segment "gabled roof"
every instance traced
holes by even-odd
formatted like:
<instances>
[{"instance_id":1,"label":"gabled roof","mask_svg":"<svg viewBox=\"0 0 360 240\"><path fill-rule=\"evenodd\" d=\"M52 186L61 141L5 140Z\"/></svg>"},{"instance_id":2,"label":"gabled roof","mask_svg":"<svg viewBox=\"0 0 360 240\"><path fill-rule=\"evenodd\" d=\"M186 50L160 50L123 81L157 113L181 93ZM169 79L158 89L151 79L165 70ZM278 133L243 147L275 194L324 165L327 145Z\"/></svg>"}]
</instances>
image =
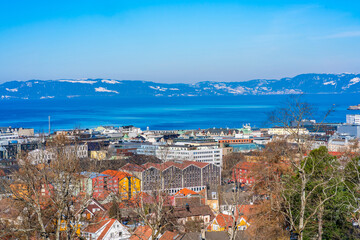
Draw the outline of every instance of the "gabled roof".
<instances>
[{"instance_id":1,"label":"gabled roof","mask_svg":"<svg viewBox=\"0 0 360 240\"><path fill-rule=\"evenodd\" d=\"M124 171L137 172L141 172L145 170L143 166L141 165L134 164L130 163L125 164L123 167L119 168Z\"/></svg>"},{"instance_id":2,"label":"gabled roof","mask_svg":"<svg viewBox=\"0 0 360 240\"><path fill-rule=\"evenodd\" d=\"M129 239L130 240L149 240L151 238L152 232L151 228L149 226L145 225L146 226L138 226L133 234Z\"/></svg>"},{"instance_id":3,"label":"gabled roof","mask_svg":"<svg viewBox=\"0 0 360 240\"><path fill-rule=\"evenodd\" d=\"M93 209L98 208L102 210L102 211L106 211L106 208L96 200L95 199L91 199L87 207L86 206L86 210L88 210L91 214L95 214L93 213Z\"/></svg>"},{"instance_id":4,"label":"gabled roof","mask_svg":"<svg viewBox=\"0 0 360 240\"><path fill-rule=\"evenodd\" d=\"M168 231L167 231L158 239L161 240L170 240L179 239L181 235L179 233Z\"/></svg>"},{"instance_id":5,"label":"gabled roof","mask_svg":"<svg viewBox=\"0 0 360 240\"><path fill-rule=\"evenodd\" d=\"M98 236L97 240L102 240L105 236L111 227L114 223L114 222L118 220L115 219L110 219L105 228L101 233L99 237Z\"/></svg>"},{"instance_id":6,"label":"gabled roof","mask_svg":"<svg viewBox=\"0 0 360 240\"><path fill-rule=\"evenodd\" d=\"M120 171L112 170L107 170L103 172L100 174L110 175L108 176L116 177L120 180L126 177L131 177L132 175L128 173Z\"/></svg>"},{"instance_id":7,"label":"gabled roof","mask_svg":"<svg viewBox=\"0 0 360 240\"><path fill-rule=\"evenodd\" d=\"M175 196L186 196L190 194L199 194L194 191L186 188L184 188L182 189L175 194Z\"/></svg>"},{"instance_id":8,"label":"gabled roof","mask_svg":"<svg viewBox=\"0 0 360 240\"><path fill-rule=\"evenodd\" d=\"M178 168L182 170L192 165L201 168L203 168L209 165L209 163L200 162L192 161L182 161L181 163L172 161L168 161L161 164L154 163L148 162L140 166L138 165L136 168L133 164L131 165L126 165L122 168L122 169L126 170L128 169L132 169L132 171L137 171L141 172L153 167L154 168L155 168L162 171L168 168L173 166ZM127 167L125 168L124 168L125 166Z\"/></svg>"},{"instance_id":9,"label":"gabled roof","mask_svg":"<svg viewBox=\"0 0 360 240\"><path fill-rule=\"evenodd\" d=\"M183 218L195 216L203 216L210 215L210 219L212 220L214 216L213 212L212 211L208 205L204 205L206 206L193 206L188 209L190 210L188 210L184 207L174 208L171 214L172 214L172 217L177 218Z\"/></svg>"},{"instance_id":10,"label":"gabled roof","mask_svg":"<svg viewBox=\"0 0 360 240\"><path fill-rule=\"evenodd\" d=\"M214 221L216 220L217 223L221 228L226 227L224 228L232 227L233 219L231 215L223 214L224 213L219 213L216 217Z\"/></svg>"},{"instance_id":11,"label":"gabled roof","mask_svg":"<svg viewBox=\"0 0 360 240\"><path fill-rule=\"evenodd\" d=\"M240 162L233 168L246 170L250 170L258 163L251 162Z\"/></svg>"},{"instance_id":12,"label":"gabled roof","mask_svg":"<svg viewBox=\"0 0 360 240\"><path fill-rule=\"evenodd\" d=\"M99 219L97 223L88 225L83 231L84 232L91 233L95 233L99 231L102 227L106 225L111 221L115 221L115 219Z\"/></svg>"}]
</instances>

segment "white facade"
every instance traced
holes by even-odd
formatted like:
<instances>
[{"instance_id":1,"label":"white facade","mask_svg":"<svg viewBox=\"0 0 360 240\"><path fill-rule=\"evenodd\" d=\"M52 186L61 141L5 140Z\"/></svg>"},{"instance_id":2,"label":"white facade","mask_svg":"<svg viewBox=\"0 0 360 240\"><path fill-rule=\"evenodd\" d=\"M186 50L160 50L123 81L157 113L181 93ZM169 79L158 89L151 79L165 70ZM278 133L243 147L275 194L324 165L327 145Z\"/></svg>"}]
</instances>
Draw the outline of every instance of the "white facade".
<instances>
[{"instance_id":1,"label":"white facade","mask_svg":"<svg viewBox=\"0 0 360 240\"><path fill-rule=\"evenodd\" d=\"M149 155L156 156L156 151L158 147L157 145L153 145L149 144L147 145L141 145L141 147L137 149L136 153L138 154L145 155Z\"/></svg>"},{"instance_id":2,"label":"white facade","mask_svg":"<svg viewBox=\"0 0 360 240\"><path fill-rule=\"evenodd\" d=\"M360 125L360 114L347 114L346 117L346 122L347 124L351 124Z\"/></svg>"},{"instance_id":3,"label":"white facade","mask_svg":"<svg viewBox=\"0 0 360 240\"><path fill-rule=\"evenodd\" d=\"M268 134L273 135L293 135L293 134L308 135L309 133L309 131L305 128L298 128L300 129L294 128L287 128L277 127L275 128L269 128L268 130Z\"/></svg>"},{"instance_id":4,"label":"white facade","mask_svg":"<svg viewBox=\"0 0 360 240\"><path fill-rule=\"evenodd\" d=\"M178 160L193 161L208 163L211 163L217 166L222 166L222 161L223 149L218 147L217 145L205 146L195 146L173 145L152 145L146 144L148 145L141 145L141 147L137 149L137 154L150 155L155 156L160 159L164 161Z\"/></svg>"},{"instance_id":5,"label":"white facade","mask_svg":"<svg viewBox=\"0 0 360 240\"><path fill-rule=\"evenodd\" d=\"M177 146L174 145L170 146L159 146L156 152L156 157L164 161L175 160L179 160L194 161L214 164L214 165L218 166L222 166L222 149L215 145L213 146Z\"/></svg>"},{"instance_id":6,"label":"white facade","mask_svg":"<svg viewBox=\"0 0 360 240\"><path fill-rule=\"evenodd\" d=\"M50 161L55 159L55 155L53 152L45 150L37 149L36 150L30 151L28 154L28 158L31 163L35 165L43 163L49 163Z\"/></svg>"},{"instance_id":7,"label":"white facade","mask_svg":"<svg viewBox=\"0 0 360 240\"><path fill-rule=\"evenodd\" d=\"M110 219L112 220L107 220L108 222L102 226L97 230L93 232L87 232L85 228L84 232L82 234L83 237L88 240L96 239L101 240L124 240L129 239L131 235L127 228L123 225L117 220L114 220Z\"/></svg>"},{"instance_id":8,"label":"white facade","mask_svg":"<svg viewBox=\"0 0 360 240\"><path fill-rule=\"evenodd\" d=\"M48 163L52 160L56 160L56 150L50 148L46 150L42 149L37 149L29 152L28 157L32 164ZM87 144L83 144L81 145L71 146L67 146L65 150L65 154L69 154L71 157L75 152L75 148L76 150L76 156L79 158L87 158L88 156L88 148Z\"/></svg>"}]
</instances>

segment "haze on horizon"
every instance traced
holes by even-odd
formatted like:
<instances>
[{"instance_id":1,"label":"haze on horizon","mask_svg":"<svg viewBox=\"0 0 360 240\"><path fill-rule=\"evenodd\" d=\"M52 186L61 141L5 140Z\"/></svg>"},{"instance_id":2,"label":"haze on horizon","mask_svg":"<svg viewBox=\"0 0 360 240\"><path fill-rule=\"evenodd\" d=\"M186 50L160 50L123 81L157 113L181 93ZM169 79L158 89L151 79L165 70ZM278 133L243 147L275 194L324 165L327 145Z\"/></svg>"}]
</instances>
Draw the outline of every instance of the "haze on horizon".
<instances>
[{"instance_id":1,"label":"haze on horizon","mask_svg":"<svg viewBox=\"0 0 360 240\"><path fill-rule=\"evenodd\" d=\"M306 1L296 0L291 2L282 0L264 1L259 0L237 1L152 1L86 0L72 1L68 0L58 1L2 1L0 10L0 82L15 80L81 78L109 78L123 80L141 80L172 83L177 82L189 83L203 81L243 81L262 78L275 79L311 72L318 73L326 73L359 72L360 60L360 2L348 0L339 1L331 0Z\"/></svg>"}]
</instances>

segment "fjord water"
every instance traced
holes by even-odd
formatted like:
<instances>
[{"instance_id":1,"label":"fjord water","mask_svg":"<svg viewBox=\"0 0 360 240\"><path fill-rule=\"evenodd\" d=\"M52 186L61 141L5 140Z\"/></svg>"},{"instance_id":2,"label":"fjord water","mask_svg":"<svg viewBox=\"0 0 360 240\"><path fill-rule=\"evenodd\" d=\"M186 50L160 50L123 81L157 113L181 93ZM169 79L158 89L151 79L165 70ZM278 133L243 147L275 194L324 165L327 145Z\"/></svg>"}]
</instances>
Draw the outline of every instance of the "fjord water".
<instances>
[{"instance_id":1,"label":"fjord water","mask_svg":"<svg viewBox=\"0 0 360 240\"><path fill-rule=\"evenodd\" d=\"M192 129L218 127L240 127L244 124L249 123L253 126L264 127L268 125L267 119L268 113L285 103L290 96L284 95L264 95L256 96L243 95L228 97L219 96L199 97L179 97L123 98L119 97L95 98L50 99L32 100L0 100L0 126L23 127L35 128L37 132L48 131L48 116L51 116L51 126L52 130L80 128L91 128L102 125L112 125L116 126L129 125L134 125L144 129L148 126L152 129ZM311 104L316 110L316 117L320 120L325 112L334 105L334 111L327 117L327 122L344 122L346 114L359 112L346 110L351 105L360 104L360 94L318 94L316 95L302 95L303 99Z\"/></svg>"}]
</instances>

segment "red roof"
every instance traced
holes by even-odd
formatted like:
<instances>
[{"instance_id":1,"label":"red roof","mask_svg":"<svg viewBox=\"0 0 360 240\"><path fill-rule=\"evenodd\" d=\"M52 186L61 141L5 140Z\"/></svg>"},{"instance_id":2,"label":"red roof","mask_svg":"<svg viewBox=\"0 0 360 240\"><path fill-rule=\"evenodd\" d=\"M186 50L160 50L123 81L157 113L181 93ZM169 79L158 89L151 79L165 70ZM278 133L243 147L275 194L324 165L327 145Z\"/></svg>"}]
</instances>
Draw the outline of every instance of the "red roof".
<instances>
[{"instance_id":1,"label":"red roof","mask_svg":"<svg viewBox=\"0 0 360 240\"><path fill-rule=\"evenodd\" d=\"M186 196L190 194L199 194L194 191L186 188L184 188L182 189L175 194L175 196L177 196L181 195Z\"/></svg>"},{"instance_id":2,"label":"red roof","mask_svg":"<svg viewBox=\"0 0 360 240\"><path fill-rule=\"evenodd\" d=\"M128 171L140 172L144 171L144 167L143 166L129 163L128 163L122 167L121 166L121 170Z\"/></svg>"},{"instance_id":3,"label":"red roof","mask_svg":"<svg viewBox=\"0 0 360 240\"><path fill-rule=\"evenodd\" d=\"M179 234L175 232L167 231L158 239L161 240L174 240L176 236L180 235Z\"/></svg>"},{"instance_id":4,"label":"red roof","mask_svg":"<svg viewBox=\"0 0 360 240\"><path fill-rule=\"evenodd\" d=\"M102 240L106 234L109 230L116 220L117 219L110 219L108 222L108 223L105 228L101 233L100 236L96 239L98 240Z\"/></svg>"},{"instance_id":5,"label":"red roof","mask_svg":"<svg viewBox=\"0 0 360 240\"><path fill-rule=\"evenodd\" d=\"M130 236L129 240L149 240L151 238L152 232L151 228L149 226L145 225L146 226L141 226L137 227L135 231L131 237Z\"/></svg>"},{"instance_id":6,"label":"red roof","mask_svg":"<svg viewBox=\"0 0 360 240\"><path fill-rule=\"evenodd\" d=\"M221 228L224 227L231 227L233 222L233 219L231 215L223 214L224 213L220 213L215 217L217 218L215 218L218 224Z\"/></svg>"},{"instance_id":7,"label":"red roof","mask_svg":"<svg viewBox=\"0 0 360 240\"><path fill-rule=\"evenodd\" d=\"M256 207L253 205L238 205L236 215L239 214L240 214L240 217L244 217L247 221L249 219L247 218L251 215L251 211Z\"/></svg>"},{"instance_id":8,"label":"red roof","mask_svg":"<svg viewBox=\"0 0 360 240\"><path fill-rule=\"evenodd\" d=\"M144 171L148 169L149 168L153 167L159 170L164 170L172 166L176 167L180 169L184 169L192 165L196 166L200 168L203 168L209 165L209 163L200 162L192 161L184 161L181 163L170 161L168 161L161 164L153 163L149 162L144 164L140 167L140 165L137 169L140 171ZM131 168L135 169L132 165ZM130 166L129 166L125 168L130 168Z\"/></svg>"},{"instance_id":9,"label":"red roof","mask_svg":"<svg viewBox=\"0 0 360 240\"><path fill-rule=\"evenodd\" d=\"M112 220L116 220L114 219L101 219L95 224L91 224L86 227L83 231L83 232L94 233L95 233L100 229L107 224Z\"/></svg>"},{"instance_id":10,"label":"red roof","mask_svg":"<svg viewBox=\"0 0 360 240\"><path fill-rule=\"evenodd\" d=\"M253 162L238 162L240 163L236 164L235 168L237 169L250 170L257 164Z\"/></svg>"},{"instance_id":11,"label":"red roof","mask_svg":"<svg viewBox=\"0 0 360 240\"><path fill-rule=\"evenodd\" d=\"M101 173L102 174L109 175L113 177L118 177L119 180L124 179L122 178L133 176L130 174L125 172L113 170L107 170Z\"/></svg>"}]
</instances>

